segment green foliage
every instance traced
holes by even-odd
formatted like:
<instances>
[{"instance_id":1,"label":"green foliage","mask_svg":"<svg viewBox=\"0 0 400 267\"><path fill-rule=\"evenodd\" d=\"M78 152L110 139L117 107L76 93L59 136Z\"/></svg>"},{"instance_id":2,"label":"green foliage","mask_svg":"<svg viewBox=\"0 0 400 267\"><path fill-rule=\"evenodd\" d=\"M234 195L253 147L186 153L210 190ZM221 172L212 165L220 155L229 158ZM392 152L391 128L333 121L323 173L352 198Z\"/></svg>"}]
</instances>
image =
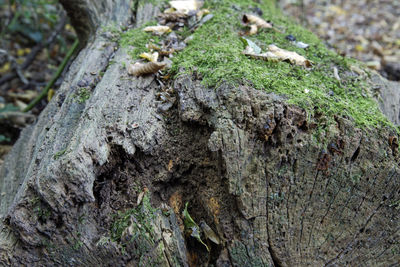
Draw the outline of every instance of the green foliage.
<instances>
[{"instance_id":1,"label":"green foliage","mask_svg":"<svg viewBox=\"0 0 400 267\"><path fill-rule=\"evenodd\" d=\"M187 202L184 209L183 214L184 220L185 230L189 232L191 236L195 238L202 244L206 247L207 251L210 251L209 247L203 242L200 236L200 228L199 226L193 219L190 215L187 209L188 207L188 202Z\"/></svg>"}]
</instances>

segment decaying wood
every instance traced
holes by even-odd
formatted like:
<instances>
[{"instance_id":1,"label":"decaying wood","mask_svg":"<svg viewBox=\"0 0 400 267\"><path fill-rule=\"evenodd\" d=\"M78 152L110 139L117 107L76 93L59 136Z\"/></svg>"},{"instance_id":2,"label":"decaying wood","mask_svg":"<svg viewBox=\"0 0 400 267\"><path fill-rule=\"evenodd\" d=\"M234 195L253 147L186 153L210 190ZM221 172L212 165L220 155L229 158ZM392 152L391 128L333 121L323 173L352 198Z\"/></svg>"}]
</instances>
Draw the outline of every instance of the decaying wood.
<instances>
[{"instance_id":1,"label":"decaying wood","mask_svg":"<svg viewBox=\"0 0 400 267\"><path fill-rule=\"evenodd\" d=\"M180 75L167 91L175 97L159 99L165 92L154 76L132 77L118 65L108 61L127 62L129 57L125 48L120 48L103 34L94 30L86 46L77 57L57 94L43 112L35 125L25 129L0 170L0 266L173 266L284 266L392 266L399 262L398 200L400 191L398 157L392 133L385 129L359 130L350 119L338 117L327 138L329 149L325 151L313 138L314 126L319 118L308 118L303 110L286 103L285 98L241 85L234 86L223 83L216 88L205 88L200 81L189 75ZM128 22L130 18L123 8L129 1L119 1L119 5L106 1L74 1L84 6L86 15L93 25L101 23L94 18L104 11L109 21ZM198 223L204 222L212 241L205 239L210 252L195 239L184 234L182 212L187 201L191 217ZM139 3L136 15L138 26L160 13L150 3ZM118 214L132 211L119 238L115 238L115 224ZM89 88L90 99L77 102L76 95L82 87ZM148 192L151 202L146 204L144 192Z\"/></svg>"}]
</instances>

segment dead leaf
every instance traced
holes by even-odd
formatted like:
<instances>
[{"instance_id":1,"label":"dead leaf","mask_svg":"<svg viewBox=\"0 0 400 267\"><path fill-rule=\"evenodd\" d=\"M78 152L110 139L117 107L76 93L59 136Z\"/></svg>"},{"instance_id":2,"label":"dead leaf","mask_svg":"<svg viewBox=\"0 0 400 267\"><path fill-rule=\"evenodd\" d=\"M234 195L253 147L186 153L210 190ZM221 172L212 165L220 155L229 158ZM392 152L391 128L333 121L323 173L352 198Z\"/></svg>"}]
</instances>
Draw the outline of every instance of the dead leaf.
<instances>
[{"instance_id":1,"label":"dead leaf","mask_svg":"<svg viewBox=\"0 0 400 267\"><path fill-rule=\"evenodd\" d=\"M279 61L289 61L290 63L308 68L312 66L312 62L308 60L304 57L294 52L286 50L280 48L275 45L269 45L268 48L268 52L259 54L255 53L249 53L245 50L243 53L254 58L266 60Z\"/></svg>"},{"instance_id":2,"label":"dead leaf","mask_svg":"<svg viewBox=\"0 0 400 267\"><path fill-rule=\"evenodd\" d=\"M176 11L181 12L187 14L192 11L194 11L200 9L203 4L203 2L192 0L187 0L189 1L182 0L184 1L171 1L169 2L170 6L176 10Z\"/></svg>"},{"instance_id":3,"label":"dead leaf","mask_svg":"<svg viewBox=\"0 0 400 267\"><path fill-rule=\"evenodd\" d=\"M250 26L250 30L248 31L248 35L252 35L257 34L258 30L258 29L257 25L253 24L251 25Z\"/></svg>"},{"instance_id":4,"label":"dead leaf","mask_svg":"<svg viewBox=\"0 0 400 267\"><path fill-rule=\"evenodd\" d=\"M168 168L167 166L168 172L172 172L171 171L173 167L173 160L171 159L168 164Z\"/></svg>"},{"instance_id":5,"label":"dead leaf","mask_svg":"<svg viewBox=\"0 0 400 267\"><path fill-rule=\"evenodd\" d=\"M147 32L151 32L157 35L162 35L166 33L168 33L172 31L169 26L156 25L158 26L148 26L143 29L143 31Z\"/></svg>"},{"instance_id":6,"label":"dead leaf","mask_svg":"<svg viewBox=\"0 0 400 267\"><path fill-rule=\"evenodd\" d=\"M38 94L38 92L33 90L27 90L22 93L11 93L13 92L8 93L8 97L15 99L20 100L27 102L28 102L35 98Z\"/></svg>"},{"instance_id":7,"label":"dead leaf","mask_svg":"<svg viewBox=\"0 0 400 267\"><path fill-rule=\"evenodd\" d=\"M341 81L340 76L339 76L337 67L333 67L333 70L335 79L336 79L340 82Z\"/></svg>"},{"instance_id":8,"label":"dead leaf","mask_svg":"<svg viewBox=\"0 0 400 267\"><path fill-rule=\"evenodd\" d=\"M130 64L128 67L128 74L136 76L141 76L143 75L156 73L158 71L164 68L167 65L164 63L157 62L139 63L138 62L134 64Z\"/></svg>"},{"instance_id":9,"label":"dead leaf","mask_svg":"<svg viewBox=\"0 0 400 267\"><path fill-rule=\"evenodd\" d=\"M273 26L272 25L261 18L254 15L248 14L244 14L242 18L242 20L245 24L252 23L250 24L254 24L259 28L273 28Z\"/></svg>"},{"instance_id":10,"label":"dead leaf","mask_svg":"<svg viewBox=\"0 0 400 267\"><path fill-rule=\"evenodd\" d=\"M197 19L198 20L199 20L205 15L209 14L211 12L207 9L200 9L202 10L198 11L196 15Z\"/></svg>"},{"instance_id":11,"label":"dead leaf","mask_svg":"<svg viewBox=\"0 0 400 267\"><path fill-rule=\"evenodd\" d=\"M220 238L218 236L212 229L205 221L201 221L200 223L200 227L201 227L204 233L205 237L213 242L218 245L221 243Z\"/></svg>"},{"instance_id":12,"label":"dead leaf","mask_svg":"<svg viewBox=\"0 0 400 267\"><path fill-rule=\"evenodd\" d=\"M55 93L54 89L52 89L50 88L47 94L47 101L50 102L53 97Z\"/></svg>"},{"instance_id":13,"label":"dead leaf","mask_svg":"<svg viewBox=\"0 0 400 267\"><path fill-rule=\"evenodd\" d=\"M183 202L182 197L182 193L180 191L176 191L170 196L169 200L169 204L173 209L175 213L175 214L179 215L182 208Z\"/></svg>"},{"instance_id":14,"label":"dead leaf","mask_svg":"<svg viewBox=\"0 0 400 267\"><path fill-rule=\"evenodd\" d=\"M138 207L141 203L146 192L147 191L141 191L143 192L139 193L137 200L137 205Z\"/></svg>"},{"instance_id":15,"label":"dead leaf","mask_svg":"<svg viewBox=\"0 0 400 267\"><path fill-rule=\"evenodd\" d=\"M171 12L164 13L157 15L162 19L163 19L167 22L175 22L184 19L185 19L189 16L187 14L182 12L177 11L173 11Z\"/></svg>"},{"instance_id":16,"label":"dead leaf","mask_svg":"<svg viewBox=\"0 0 400 267\"><path fill-rule=\"evenodd\" d=\"M146 52L139 55L142 58L146 59L151 62L157 62L159 54L157 53L159 52L149 53Z\"/></svg>"}]
</instances>

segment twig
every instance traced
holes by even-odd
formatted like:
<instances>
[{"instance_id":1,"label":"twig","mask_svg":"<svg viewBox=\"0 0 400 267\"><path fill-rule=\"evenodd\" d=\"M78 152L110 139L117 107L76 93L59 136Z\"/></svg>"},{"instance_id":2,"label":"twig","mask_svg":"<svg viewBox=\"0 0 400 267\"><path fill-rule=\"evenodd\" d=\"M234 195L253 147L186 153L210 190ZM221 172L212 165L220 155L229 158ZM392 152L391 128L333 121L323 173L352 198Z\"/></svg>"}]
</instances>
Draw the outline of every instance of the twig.
<instances>
[{"instance_id":1,"label":"twig","mask_svg":"<svg viewBox=\"0 0 400 267\"><path fill-rule=\"evenodd\" d=\"M78 46L79 42L80 41L76 40L75 41L67 53L61 64L59 66L56 72L53 76L51 80L41 92L23 111L23 112L27 112L30 110L46 96L49 90L55 83L63 71L69 60L74 53Z\"/></svg>"},{"instance_id":2,"label":"twig","mask_svg":"<svg viewBox=\"0 0 400 267\"><path fill-rule=\"evenodd\" d=\"M52 43L56 38L57 35L64 29L66 22L66 17L67 16L63 15L60 21L57 25L54 31L48 38L45 42L40 43L31 50L33 51L30 52L21 66L17 66L16 69L23 70L30 66L33 61L36 57L39 52L45 47ZM14 71L5 75L1 78L0 79L0 86L18 76L18 72Z\"/></svg>"}]
</instances>

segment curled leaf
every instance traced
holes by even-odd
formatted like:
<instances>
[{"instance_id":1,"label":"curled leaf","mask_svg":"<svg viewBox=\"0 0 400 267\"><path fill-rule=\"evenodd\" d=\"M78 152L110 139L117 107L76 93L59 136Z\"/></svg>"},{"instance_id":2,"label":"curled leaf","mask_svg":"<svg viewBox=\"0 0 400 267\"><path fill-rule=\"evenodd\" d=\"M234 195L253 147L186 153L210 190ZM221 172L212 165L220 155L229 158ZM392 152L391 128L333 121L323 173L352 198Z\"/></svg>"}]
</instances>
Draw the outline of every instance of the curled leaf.
<instances>
[{"instance_id":1,"label":"curled leaf","mask_svg":"<svg viewBox=\"0 0 400 267\"><path fill-rule=\"evenodd\" d=\"M250 26L250 30L248 31L248 35L252 35L257 34L258 30L258 29L257 25L253 24L251 25Z\"/></svg>"},{"instance_id":2,"label":"curled leaf","mask_svg":"<svg viewBox=\"0 0 400 267\"><path fill-rule=\"evenodd\" d=\"M198 225L194 221L190 215L187 210L188 204L188 202L186 202L184 212L183 210L184 223L185 229L190 232L190 235L195 238L202 244L206 247L207 251L210 251L209 247L203 242L200 236L200 229Z\"/></svg>"},{"instance_id":3,"label":"curled leaf","mask_svg":"<svg viewBox=\"0 0 400 267\"><path fill-rule=\"evenodd\" d=\"M248 23L253 24L254 24L259 28L273 28L273 26L272 25L261 18L254 15L248 14L244 14L242 18L243 23L248 24Z\"/></svg>"},{"instance_id":4,"label":"curled leaf","mask_svg":"<svg viewBox=\"0 0 400 267\"><path fill-rule=\"evenodd\" d=\"M261 53L261 48L258 46L252 41L251 40L244 37L241 37L242 42L243 42L246 47L244 54L257 54Z\"/></svg>"},{"instance_id":5,"label":"curled leaf","mask_svg":"<svg viewBox=\"0 0 400 267\"><path fill-rule=\"evenodd\" d=\"M156 73L159 70L163 69L166 65L166 63L157 62L139 63L137 61L137 63L129 65L128 68L128 72L130 75L139 76Z\"/></svg>"},{"instance_id":6,"label":"curled leaf","mask_svg":"<svg viewBox=\"0 0 400 267\"><path fill-rule=\"evenodd\" d=\"M145 52L139 55L142 58L146 59L151 62L157 62L159 54L157 53L159 52L149 53Z\"/></svg>"},{"instance_id":7,"label":"curled leaf","mask_svg":"<svg viewBox=\"0 0 400 267\"><path fill-rule=\"evenodd\" d=\"M201 227L204 233L205 237L213 242L218 245L221 243L220 239L217 234L213 231L211 227L207 225L207 223L203 221L200 222L200 227Z\"/></svg>"},{"instance_id":8,"label":"curled leaf","mask_svg":"<svg viewBox=\"0 0 400 267\"><path fill-rule=\"evenodd\" d=\"M171 32L171 29L167 26L158 25L156 26L148 26L143 29L143 31L147 32L151 32L157 35L163 35L163 34Z\"/></svg>"},{"instance_id":9,"label":"curled leaf","mask_svg":"<svg viewBox=\"0 0 400 267\"><path fill-rule=\"evenodd\" d=\"M266 60L279 61L287 61L293 64L301 66L308 68L312 66L312 62L300 55L295 52L290 51L286 50L280 48L275 45L269 45L268 47L268 51L265 53L249 53L247 49L243 52L245 55L258 59Z\"/></svg>"},{"instance_id":10,"label":"curled leaf","mask_svg":"<svg viewBox=\"0 0 400 267\"><path fill-rule=\"evenodd\" d=\"M192 11L194 11L200 9L203 4L203 2L192 0L182 0L180 1L171 1L169 2L170 6L176 10L176 11L185 13L186 14L187 14Z\"/></svg>"}]
</instances>

